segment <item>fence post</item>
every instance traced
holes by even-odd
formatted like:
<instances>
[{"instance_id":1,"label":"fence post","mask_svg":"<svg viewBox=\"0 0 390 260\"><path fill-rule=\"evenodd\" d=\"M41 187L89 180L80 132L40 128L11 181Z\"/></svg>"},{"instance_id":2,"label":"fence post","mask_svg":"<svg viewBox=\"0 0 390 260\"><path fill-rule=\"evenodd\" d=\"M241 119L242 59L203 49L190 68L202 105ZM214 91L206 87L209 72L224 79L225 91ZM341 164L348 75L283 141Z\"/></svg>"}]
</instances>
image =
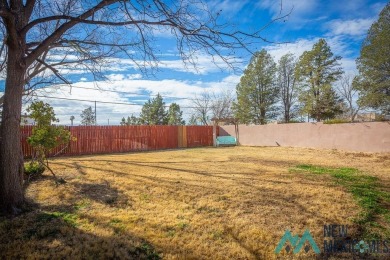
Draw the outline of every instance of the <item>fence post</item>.
<instances>
[{"instance_id":1,"label":"fence post","mask_svg":"<svg viewBox=\"0 0 390 260\"><path fill-rule=\"evenodd\" d=\"M187 131L187 126L183 126L183 133L182 131L183 139L183 148L187 148L188 146Z\"/></svg>"},{"instance_id":2,"label":"fence post","mask_svg":"<svg viewBox=\"0 0 390 260\"><path fill-rule=\"evenodd\" d=\"M216 130L216 124L214 121L213 128L213 146L216 147L216 139L217 135Z\"/></svg>"},{"instance_id":3,"label":"fence post","mask_svg":"<svg viewBox=\"0 0 390 260\"><path fill-rule=\"evenodd\" d=\"M183 148L183 126L179 125L177 126L178 130L178 148Z\"/></svg>"}]
</instances>

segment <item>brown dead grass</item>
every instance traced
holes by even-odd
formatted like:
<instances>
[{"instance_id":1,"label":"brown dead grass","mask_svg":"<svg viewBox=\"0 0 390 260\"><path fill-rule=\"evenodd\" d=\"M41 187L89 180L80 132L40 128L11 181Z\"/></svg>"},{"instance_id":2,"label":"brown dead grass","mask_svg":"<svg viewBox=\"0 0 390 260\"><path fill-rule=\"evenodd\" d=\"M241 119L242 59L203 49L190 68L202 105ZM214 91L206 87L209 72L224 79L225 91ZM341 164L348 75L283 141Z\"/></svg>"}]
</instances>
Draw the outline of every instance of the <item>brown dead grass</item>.
<instances>
[{"instance_id":1,"label":"brown dead grass","mask_svg":"<svg viewBox=\"0 0 390 260\"><path fill-rule=\"evenodd\" d=\"M323 225L335 223L354 226L353 220L360 210L353 198L343 187L335 185L328 175L310 176L288 172L290 168L302 163L331 167L354 167L380 179L384 187L390 187L390 154L375 154L347 153L338 151L291 148L234 147L230 148L208 148L67 158L52 159L51 166L58 175L66 180L67 184L56 187L51 178L43 178L32 183L27 190L28 198L39 204L39 208L13 220L0 220L0 231L15 230L6 242L4 236L0 236L0 249L7 257L56 258L66 257L79 258L135 257L140 258L158 256L168 259L275 259L274 249L286 229L290 229L295 234L302 234L305 229L310 230L318 245L322 248ZM70 216L44 220L57 230L45 230L44 224L37 227L37 215L52 212L66 212ZM300 254L294 258L312 258L313 254ZM352 234L358 229L352 228L348 231ZM40 237L35 234L44 232Z\"/></svg>"}]
</instances>

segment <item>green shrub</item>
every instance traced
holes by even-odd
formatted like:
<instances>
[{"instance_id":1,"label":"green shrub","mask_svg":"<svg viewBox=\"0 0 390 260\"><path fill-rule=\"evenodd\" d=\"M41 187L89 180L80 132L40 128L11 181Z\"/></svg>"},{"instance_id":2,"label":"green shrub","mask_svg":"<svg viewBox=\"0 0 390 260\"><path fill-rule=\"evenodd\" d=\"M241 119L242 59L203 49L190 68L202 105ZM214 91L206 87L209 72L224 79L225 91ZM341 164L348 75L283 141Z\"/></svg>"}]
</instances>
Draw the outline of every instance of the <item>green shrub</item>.
<instances>
[{"instance_id":1,"label":"green shrub","mask_svg":"<svg viewBox=\"0 0 390 260\"><path fill-rule=\"evenodd\" d=\"M305 123L305 122L299 119L292 119L288 122L282 121L278 121L278 124L286 124L301 123Z\"/></svg>"},{"instance_id":2,"label":"green shrub","mask_svg":"<svg viewBox=\"0 0 390 260\"><path fill-rule=\"evenodd\" d=\"M345 119L328 119L330 120L326 120L322 123L327 124L339 124L346 123L350 123L350 121Z\"/></svg>"},{"instance_id":3,"label":"green shrub","mask_svg":"<svg viewBox=\"0 0 390 260\"><path fill-rule=\"evenodd\" d=\"M302 123L305 121L294 119L293 119L288 122L286 123Z\"/></svg>"},{"instance_id":4,"label":"green shrub","mask_svg":"<svg viewBox=\"0 0 390 260\"><path fill-rule=\"evenodd\" d=\"M45 167L41 165L37 162L29 162L31 163L26 163L24 166L24 173L28 176L36 175L40 175L45 171Z\"/></svg>"},{"instance_id":5,"label":"green shrub","mask_svg":"<svg viewBox=\"0 0 390 260\"><path fill-rule=\"evenodd\" d=\"M382 122L386 121L390 121L390 119L386 117L387 116L380 114L382 115L378 115L375 120L375 121Z\"/></svg>"}]
</instances>

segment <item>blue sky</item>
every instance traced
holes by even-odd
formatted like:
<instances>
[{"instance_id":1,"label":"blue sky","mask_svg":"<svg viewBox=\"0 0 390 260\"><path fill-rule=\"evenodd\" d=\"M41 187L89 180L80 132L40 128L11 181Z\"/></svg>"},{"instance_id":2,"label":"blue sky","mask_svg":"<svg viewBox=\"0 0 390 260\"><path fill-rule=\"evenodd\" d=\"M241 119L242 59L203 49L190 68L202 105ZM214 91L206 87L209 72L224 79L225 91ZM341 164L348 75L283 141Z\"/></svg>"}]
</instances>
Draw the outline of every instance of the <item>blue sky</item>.
<instances>
[{"instance_id":1,"label":"blue sky","mask_svg":"<svg viewBox=\"0 0 390 260\"><path fill-rule=\"evenodd\" d=\"M66 73L73 84L72 90L67 86L61 86L53 87L37 94L46 96L118 103L131 103L136 105L131 105L104 103L97 103L97 118L99 124L119 124L121 118L133 114L138 115L144 102L158 93L162 94L167 105L175 101L183 107L191 107L190 99L205 90L217 92L229 90L233 91L241 76L240 71L232 71L221 61L217 61L218 66L212 63L212 58L202 53L197 54L197 69L190 66L184 66L178 55L174 39L168 32L156 32L156 44L160 61L159 70L148 76L141 73L129 59L115 58L109 67L105 68L104 73L111 81L94 82L91 75L77 69L63 69L61 73ZM378 17L379 13L385 5L387 1L351 0L330 0L326 1L314 0L284 0L283 2L270 0L254 1L213 0L207 2L213 10L221 10L221 19L227 23L246 31L255 30L262 27L278 15L290 13L285 19L273 23L262 32L262 36L272 43L262 42L250 47L255 50L264 48L273 56L276 62L283 54L290 52L298 57L304 50L310 50L315 42L320 38L325 38L334 54L342 56L341 63L347 73L356 73L355 60L359 54L361 44L370 26ZM79 124L81 111L89 106L94 106L94 102L74 101L67 101L51 98L39 98L53 106L61 124L69 124L71 115L75 116L75 124ZM236 52L236 59L241 62L240 68L244 69L252 55L240 50ZM191 108L183 108L185 119L191 115Z\"/></svg>"}]
</instances>

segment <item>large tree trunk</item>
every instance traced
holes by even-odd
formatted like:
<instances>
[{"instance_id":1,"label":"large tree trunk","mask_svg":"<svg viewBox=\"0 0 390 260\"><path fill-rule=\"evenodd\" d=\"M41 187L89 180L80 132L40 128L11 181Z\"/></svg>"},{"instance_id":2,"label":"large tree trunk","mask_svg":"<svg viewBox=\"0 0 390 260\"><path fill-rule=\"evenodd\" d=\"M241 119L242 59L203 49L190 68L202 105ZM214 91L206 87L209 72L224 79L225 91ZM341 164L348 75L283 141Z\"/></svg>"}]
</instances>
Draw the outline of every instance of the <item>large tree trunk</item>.
<instances>
[{"instance_id":1,"label":"large tree trunk","mask_svg":"<svg viewBox=\"0 0 390 260\"><path fill-rule=\"evenodd\" d=\"M4 102L3 107L1 127L0 167L0 210L6 213L17 214L24 201L23 184L23 158L21 146L20 124L23 89L23 78L25 74L25 68L23 65L23 55L21 50L17 48L15 49L9 48L7 68L7 77L5 85Z\"/></svg>"},{"instance_id":2,"label":"large tree trunk","mask_svg":"<svg viewBox=\"0 0 390 260\"><path fill-rule=\"evenodd\" d=\"M266 113L265 109L262 109L261 107L260 112L260 123L261 125L265 125L266 123L266 118L265 120Z\"/></svg>"},{"instance_id":3,"label":"large tree trunk","mask_svg":"<svg viewBox=\"0 0 390 260\"><path fill-rule=\"evenodd\" d=\"M284 115L284 119L285 123L289 123L290 119L290 114L289 109L285 109Z\"/></svg>"}]
</instances>

